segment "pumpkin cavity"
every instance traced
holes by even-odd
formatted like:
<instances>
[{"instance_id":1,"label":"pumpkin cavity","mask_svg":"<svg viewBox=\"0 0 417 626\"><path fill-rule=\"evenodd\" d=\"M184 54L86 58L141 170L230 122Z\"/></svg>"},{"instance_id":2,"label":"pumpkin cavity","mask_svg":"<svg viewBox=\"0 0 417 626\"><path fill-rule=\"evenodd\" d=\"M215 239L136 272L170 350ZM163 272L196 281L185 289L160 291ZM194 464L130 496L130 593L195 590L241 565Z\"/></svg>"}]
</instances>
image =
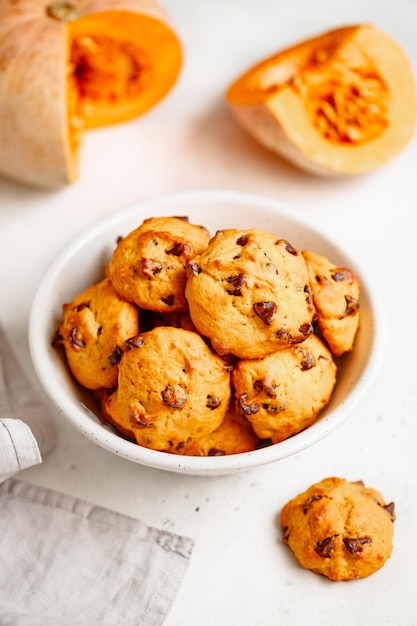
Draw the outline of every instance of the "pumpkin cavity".
<instances>
[{"instance_id":1,"label":"pumpkin cavity","mask_svg":"<svg viewBox=\"0 0 417 626\"><path fill-rule=\"evenodd\" d=\"M138 116L156 104L173 86L178 76L182 61L180 44L172 29L161 21L147 15L136 14L125 11L105 11L85 16L67 23L69 39L68 64L70 111L71 117L70 124L73 132L85 129L127 121Z\"/></svg>"},{"instance_id":2,"label":"pumpkin cavity","mask_svg":"<svg viewBox=\"0 0 417 626\"><path fill-rule=\"evenodd\" d=\"M415 131L417 120L417 88L410 62L398 44L384 32L370 25L362 25L337 29L308 40L282 51L251 68L234 82L227 91L226 98L237 119L247 131L266 147L276 152L296 165L313 173L324 175L352 174L375 169L396 155L410 140Z\"/></svg>"}]
</instances>

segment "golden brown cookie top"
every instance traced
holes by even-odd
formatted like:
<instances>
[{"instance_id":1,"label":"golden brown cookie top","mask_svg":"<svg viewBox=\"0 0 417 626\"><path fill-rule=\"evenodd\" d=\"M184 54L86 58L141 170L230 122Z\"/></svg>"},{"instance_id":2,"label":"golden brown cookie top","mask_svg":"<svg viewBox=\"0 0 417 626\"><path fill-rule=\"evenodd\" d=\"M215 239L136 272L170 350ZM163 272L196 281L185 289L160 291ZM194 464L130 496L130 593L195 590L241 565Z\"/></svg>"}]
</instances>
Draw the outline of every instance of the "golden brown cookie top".
<instances>
[{"instance_id":1,"label":"golden brown cookie top","mask_svg":"<svg viewBox=\"0 0 417 626\"><path fill-rule=\"evenodd\" d=\"M247 417L259 438L271 438L273 443L277 443L301 431L315 421L319 413L330 400L336 381L336 373L337 369L330 352L326 346L316 335L312 335L302 343L274 352L261 359L243 359L238 361L231 374L232 385L236 401L236 409Z\"/></svg>"},{"instance_id":2,"label":"golden brown cookie top","mask_svg":"<svg viewBox=\"0 0 417 626\"><path fill-rule=\"evenodd\" d=\"M157 327L130 340L119 366L118 406L120 423L128 430L132 430L139 444L159 450L178 452L191 438L205 436L219 427L227 411L231 394L229 367L219 356L213 353L204 341L197 333L179 328L167 327Z\"/></svg>"},{"instance_id":3,"label":"golden brown cookie top","mask_svg":"<svg viewBox=\"0 0 417 626\"><path fill-rule=\"evenodd\" d=\"M118 364L124 349L125 340L137 334L139 330L138 321L138 311L137 307L121 298L114 288L110 279L106 278L96 284L90 286L71 301L63 305L63 319L59 329L59 333L65 352L70 370L80 384L89 389L97 389L101 387L112 387L117 384Z\"/></svg>"},{"instance_id":4,"label":"golden brown cookie top","mask_svg":"<svg viewBox=\"0 0 417 626\"><path fill-rule=\"evenodd\" d=\"M267 232L253 228L248 230L227 229L218 231L205 251L190 262L187 271L186 297L189 305L191 318L200 333L209 338L216 351L220 354L230 353L242 358L260 358L278 349L303 341L313 332L312 323L315 313L312 301L307 268L303 255L287 241Z\"/></svg>"},{"instance_id":5,"label":"golden brown cookie top","mask_svg":"<svg viewBox=\"0 0 417 626\"><path fill-rule=\"evenodd\" d=\"M119 241L108 265L108 272L116 289L123 298L136 304L141 308L162 313L183 313L189 309L185 298L186 262L205 248L209 240L209 235L205 228L188 223L185 219L170 217L168 218L151 218L144 221L141 225Z\"/></svg>"},{"instance_id":6,"label":"golden brown cookie top","mask_svg":"<svg viewBox=\"0 0 417 626\"><path fill-rule=\"evenodd\" d=\"M348 351L352 350L355 337L359 324L359 304L360 286L358 278L354 272L348 268L335 266L327 257L308 251L303 251L303 255L306 261L309 272L310 285L317 314L317 320L319 327L333 354L339 356Z\"/></svg>"},{"instance_id":7,"label":"golden brown cookie top","mask_svg":"<svg viewBox=\"0 0 417 626\"><path fill-rule=\"evenodd\" d=\"M283 536L283 542L288 545L301 565L305 568L324 575L333 580L347 580L369 576L383 566L392 553L393 523L395 516L393 503L386 504L382 495L376 490L365 486L362 481L352 482L335 477L330 477L316 483L287 503L281 511L280 520Z\"/></svg>"},{"instance_id":8,"label":"golden brown cookie top","mask_svg":"<svg viewBox=\"0 0 417 626\"><path fill-rule=\"evenodd\" d=\"M210 238L209 231L203 226L189 222L188 216L163 216L161 217L153 217L145 219L142 223L136 230L137 234L140 235L145 232L151 231L158 232L162 231L169 232L185 239L191 242L197 254L201 253L207 246Z\"/></svg>"}]
</instances>

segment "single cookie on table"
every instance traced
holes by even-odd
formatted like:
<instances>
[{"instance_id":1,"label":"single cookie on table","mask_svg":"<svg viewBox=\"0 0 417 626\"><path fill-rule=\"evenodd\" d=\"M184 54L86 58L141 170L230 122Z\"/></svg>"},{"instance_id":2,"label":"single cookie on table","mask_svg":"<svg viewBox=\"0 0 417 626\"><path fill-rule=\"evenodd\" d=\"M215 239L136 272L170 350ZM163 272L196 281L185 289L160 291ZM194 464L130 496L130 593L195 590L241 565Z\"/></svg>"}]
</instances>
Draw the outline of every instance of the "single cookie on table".
<instances>
[{"instance_id":1,"label":"single cookie on table","mask_svg":"<svg viewBox=\"0 0 417 626\"><path fill-rule=\"evenodd\" d=\"M352 350L355 338L359 325L359 304L360 286L359 279L353 271L347 268L337 266L324 256L308 251L303 251L303 255L306 261L310 278L310 285L317 314L317 323L324 338L335 356L339 356L344 353Z\"/></svg>"},{"instance_id":2,"label":"single cookie on table","mask_svg":"<svg viewBox=\"0 0 417 626\"><path fill-rule=\"evenodd\" d=\"M288 242L271 233L254 228L247 230L226 229L218 231L204 251L189 262L187 272L186 296L192 319L199 333L210 339L213 348L221 355L232 354L240 358L261 358L274 351L305 340L313 331L312 324L315 314L309 283L308 271L303 255Z\"/></svg>"},{"instance_id":3,"label":"single cookie on table","mask_svg":"<svg viewBox=\"0 0 417 626\"><path fill-rule=\"evenodd\" d=\"M139 335L128 342L119 366L117 398L115 409L111 414L114 421L127 431L132 431L138 444L149 448L176 453L192 438L205 437L220 426L228 409L231 395L230 368L218 355L213 353L198 333L177 328L162 326Z\"/></svg>"},{"instance_id":4,"label":"single cookie on table","mask_svg":"<svg viewBox=\"0 0 417 626\"><path fill-rule=\"evenodd\" d=\"M245 415L250 422L256 434L261 438L271 438L273 443L278 443L303 430L314 422L320 412L330 400L336 381L337 369L331 353L325 344L316 335L312 335L302 343L274 352L261 359L243 359L238 361L232 370L231 379L235 397L237 411Z\"/></svg>"},{"instance_id":5,"label":"single cookie on table","mask_svg":"<svg viewBox=\"0 0 417 626\"><path fill-rule=\"evenodd\" d=\"M141 226L131 232L125 237L120 239L111 257L107 270L117 291L123 298L132 302L143 309L164 313L183 313L189 309L185 298L186 262L206 248L210 237L207 229L190 223L184 218L170 217L168 218L151 218L143 222Z\"/></svg>"},{"instance_id":6,"label":"single cookie on table","mask_svg":"<svg viewBox=\"0 0 417 626\"><path fill-rule=\"evenodd\" d=\"M393 521L395 520L394 503L386 504L381 494L374 489L365 487L362 481L349 482L345 479L331 477L318 482L286 504L281 511L280 520L284 543L289 546L301 566L336 581L356 579L369 576L382 567L391 555L393 547Z\"/></svg>"},{"instance_id":7,"label":"single cookie on table","mask_svg":"<svg viewBox=\"0 0 417 626\"><path fill-rule=\"evenodd\" d=\"M122 299L114 288L110 279L106 278L96 284L90 286L71 301L63 305L63 318L57 333L57 340L64 349L68 365L72 373L80 384L91 390L103 387L112 388L117 384L118 372L118 364L124 349L125 340L138 334L139 330L138 315L138 308L133 304Z\"/></svg>"},{"instance_id":8,"label":"single cookie on table","mask_svg":"<svg viewBox=\"0 0 417 626\"><path fill-rule=\"evenodd\" d=\"M191 456L219 456L243 453L252 451L256 449L260 442L259 438L255 433L249 421L242 415L238 414L232 404L219 427L211 433L203 437L192 439L179 450L180 454Z\"/></svg>"}]
</instances>

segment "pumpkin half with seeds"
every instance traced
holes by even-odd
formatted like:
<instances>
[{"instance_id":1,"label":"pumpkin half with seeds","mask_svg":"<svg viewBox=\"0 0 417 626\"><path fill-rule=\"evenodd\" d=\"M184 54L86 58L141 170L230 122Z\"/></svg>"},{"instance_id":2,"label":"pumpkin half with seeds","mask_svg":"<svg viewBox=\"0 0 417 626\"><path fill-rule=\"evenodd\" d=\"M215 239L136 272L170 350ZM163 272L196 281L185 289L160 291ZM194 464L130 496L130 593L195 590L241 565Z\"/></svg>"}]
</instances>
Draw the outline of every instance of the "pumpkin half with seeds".
<instances>
[{"instance_id":1,"label":"pumpkin half with seeds","mask_svg":"<svg viewBox=\"0 0 417 626\"><path fill-rule=\"evenodd\" d=\"M287 49L259 63L240 76L227 90L226 99L238 121L257 141L302 169L318 175L351 175L373 170L389 161L407 145L414 133L417 120L417 89L412 67L402 48L387 34L371 25L359 25L333 30Z\"/></svg>"},{"instance_id":2,"label":"pumpkin half with seeds","mask_svg":"<svg viewBox=\"0 0 417 626\"><path fill-rule=\"evenodd\" d=\"M178 77L182 62L181 44L163 9L153 0L0 0L0 173L17 180L42 187L60 187L77 179L80 141L84 130L131 120L150 109L172 89Z\"/></svg>"}]
</instances>

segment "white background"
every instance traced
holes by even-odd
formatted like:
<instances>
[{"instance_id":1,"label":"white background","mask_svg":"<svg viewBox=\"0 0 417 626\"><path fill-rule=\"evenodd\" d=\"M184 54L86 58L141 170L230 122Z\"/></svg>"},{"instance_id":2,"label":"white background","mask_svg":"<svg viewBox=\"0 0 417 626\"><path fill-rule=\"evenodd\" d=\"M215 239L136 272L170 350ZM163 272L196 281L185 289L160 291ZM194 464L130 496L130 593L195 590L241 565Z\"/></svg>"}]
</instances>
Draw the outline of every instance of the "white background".
<instances>
[{"instance_id":1,"label":"white background","mask_svg":"<svg viewBox=\"0 0 417 626\"><path fill-rule=\"evenodd\" d=\"M172 94L144 117L117 127L89 132L82 143L80 180L72 186L55 193L32 190L0 177L0 317L27 373L37 383L28 352L27 328L31 302L44 271L61 248L85 227L117 209L160 194L190 189L223 188L265 195L300 208L321 229L351 250L373 275L385 306L388 334L384 360L377 378L360 406L338 430L307 451L273 465L237 475L211 478L184 476L141 467L115 457L90 442L56 414L60 443L41 465L21 473L22 480L57 489L141 519L147 523L195 538L196 544L188 573L165 626L204 626L341 625L416 626L417 620L415 585L417 578L417 466L416 455L417 433L416 248L414 222L417 205L417 144L415 139L402 154L378 172L347 180L322 180L299 172L258 145L237 126L222 98L229 83L247 67L291 43L341 25L370 22L390 33L402 46L417 68L417 0L383 3L379 0L274 0L212 0L205 2L167 0L163 3L184 45L184 68ZM373 577L348 583L335 583L300 568L281 541L275 520L285 502L317 480L333 475L366 482L396 504L395 543L392 558Z\"/></svg>"}]
</instances>

